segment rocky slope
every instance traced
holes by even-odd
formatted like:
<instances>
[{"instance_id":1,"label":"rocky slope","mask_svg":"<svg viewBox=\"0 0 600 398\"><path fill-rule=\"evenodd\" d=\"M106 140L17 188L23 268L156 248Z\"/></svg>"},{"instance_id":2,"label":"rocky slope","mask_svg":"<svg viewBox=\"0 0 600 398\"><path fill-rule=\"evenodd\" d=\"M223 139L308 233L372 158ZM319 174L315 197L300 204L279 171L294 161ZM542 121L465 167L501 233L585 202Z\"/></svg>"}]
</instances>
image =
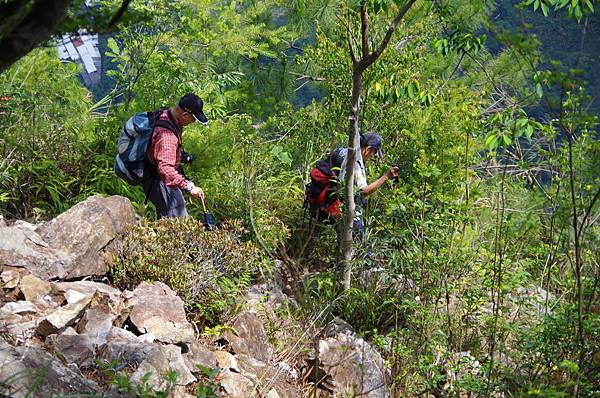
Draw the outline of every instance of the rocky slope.
<instances>
[{"instance_id":1,"label":"rocky slope","mask_svg":"<svg viewBox=\"0 0 600 398\"><path fill-rule=\"evenodd\" d=\"M316 333L299 333L300 339L284 341L285 335L278 332L278 325L290 324L290 320L277 318L276 309L286 299L275 281L265 281L249 290L242 310L215 336L202 338L186 318L183 302L168 286L159 281L141 283L132 291L122 291L100 282L109 269L111 257L128 225L136 223L136 216L126 198L93 196L47 223L34 225L19 221L8 225L0 225L0 259L2 291L0 306L0 394L12 397L45 397L55 395L142 396L144 392L168 389L171 397L213 396L286 398L303 397L315 390L318 396L336 396L389 397L386 381L389 375L381 355L339 319ZM126 380L130 383L129 393L126 385L115 386L114 380ZM290 325L297 330L308 330L306 325Z\"/></svg>"}]
</instances>

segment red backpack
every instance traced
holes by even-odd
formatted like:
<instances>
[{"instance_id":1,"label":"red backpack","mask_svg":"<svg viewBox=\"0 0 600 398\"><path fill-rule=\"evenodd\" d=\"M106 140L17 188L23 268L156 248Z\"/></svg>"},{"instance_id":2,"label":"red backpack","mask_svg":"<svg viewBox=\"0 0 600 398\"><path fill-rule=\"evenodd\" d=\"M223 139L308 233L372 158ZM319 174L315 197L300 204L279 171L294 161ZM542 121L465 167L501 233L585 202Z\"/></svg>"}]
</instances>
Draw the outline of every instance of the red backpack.
<instances>
[{"instance_id":1,"label":"red backpack","mask_svg":"<svg viewBox=\"0 0 600 398\"><path fill-rule=\"evenodd\" d=\"M341 153L342 148L335 148L328 157L317 162L310 172L311 181L306 187L306 193L305 202L310 210L311 216L319 221L332 218L335 219L339 218L341 214L341 201L338 194L339 184L338 178L343 160Z\"/></svg>"}]
</instances>

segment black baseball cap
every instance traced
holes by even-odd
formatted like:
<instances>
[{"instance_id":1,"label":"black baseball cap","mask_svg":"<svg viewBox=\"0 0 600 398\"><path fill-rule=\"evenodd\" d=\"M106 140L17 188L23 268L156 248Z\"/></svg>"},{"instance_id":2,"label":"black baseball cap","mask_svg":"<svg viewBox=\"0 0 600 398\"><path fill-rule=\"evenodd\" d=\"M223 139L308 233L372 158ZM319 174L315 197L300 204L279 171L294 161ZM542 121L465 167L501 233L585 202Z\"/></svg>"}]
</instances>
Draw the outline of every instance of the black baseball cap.
<instances>
[{"instance_id":1,"label":"black baseball cap","mask_svg":"<svg viewBox=\"0 0 600 398\"><path fill-rule=\"evenodd\" d=\"M197 121L203 124L207 124L208 120L203 111L203 102L198 95L192 93L188 93L183 96L179 101L178 105L184 110L192 114Z\"/></svg>"},{"instance_id":2,"label":"black baseball cap","mask_svg":"<svg viewBox=\"0 0 600 398\"><path fill-rule=\"evenodd\" d=\"M373 132L366 132L360 136L360 146L365 147L370 146L374 148L376 152L376 157L383 158L382 144L382 140L381 136Z\"/></svg>"}]
</instances>

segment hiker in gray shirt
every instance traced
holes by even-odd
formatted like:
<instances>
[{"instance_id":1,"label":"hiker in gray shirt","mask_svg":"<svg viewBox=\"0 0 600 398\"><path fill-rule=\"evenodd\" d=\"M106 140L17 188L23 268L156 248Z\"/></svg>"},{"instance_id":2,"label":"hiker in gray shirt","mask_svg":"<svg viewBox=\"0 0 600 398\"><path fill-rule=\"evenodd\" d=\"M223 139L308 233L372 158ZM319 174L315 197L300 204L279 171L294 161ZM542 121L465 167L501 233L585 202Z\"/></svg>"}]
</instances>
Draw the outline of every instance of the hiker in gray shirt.
<instances>
[{"instance_id":1,"label":"hiker in gray shirt","mask_svg":"<svg viewBox=\"0 0 600 398\"><path fill-rule=\"evenodd\" d=\"M364 238L365 228L363 218L363 210L366 204L365 197L370 195L379 189L387 180L398 176L398 167L392 166L380 177L369 185L367 181L364 163L368 161L374 156L381 158L383 157L382 144L382 140L381 136L373 132L368 132L360 135L360 151L357 151L354 169L354 182L359 191L355 196L355 202L356 206L353 227L356 240L360 241ZM339 181L344 181L346 172L347 147L340 150L339 156L343 158L343 160L340 168Z\"/></svg>"}]
</instances>

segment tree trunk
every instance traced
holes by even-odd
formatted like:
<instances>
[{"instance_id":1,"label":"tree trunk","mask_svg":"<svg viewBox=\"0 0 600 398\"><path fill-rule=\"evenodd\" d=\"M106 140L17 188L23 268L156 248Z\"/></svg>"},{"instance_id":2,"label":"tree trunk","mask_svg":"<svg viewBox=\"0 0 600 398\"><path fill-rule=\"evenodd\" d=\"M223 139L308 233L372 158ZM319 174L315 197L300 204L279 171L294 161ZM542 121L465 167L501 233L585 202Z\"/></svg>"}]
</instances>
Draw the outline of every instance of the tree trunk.
<instances>
[{"instance_id":1,"label":"tree trunk","mask_svg":"<svg viewBox=\"0 0 600 398\"><path fill-rule=\"evenodd\" d=\"M349 118L348 143L348 149L346 163L345 185L344 196L345 210L341 233L341 254L343 269L343 287L345 291L350 288L352 265L353 224L355 213L355 206L353 189L354 181L354 166L356 159L356 153L360 150L359 129L360 103L360 96L362 85L362 69L356 65L353 69L351 105L351 114Z\"/></svg>"},{"instance_id":2,"label":"tree trunk","mask_svg":"<svg viewBox=\"0 0 600 398\"><path fill-rule=\"evenodd\" d=\"M0 73L37 46L50 38L60 24L65 18L68 7L71 3L71 0L38 0L33 2L26 2L29 4L21 4L24 2L9 2L3 6L3 10L8 10L10 5L17 4L19 5L12 9L13 15L6 15L6 19L0 23ZM23 12L24 7L29 7L28 12Z\"/></svg>"},{"instance_id":3,"label":"tree trunk","mask_svg":"<svg viewBox=\"0 0 600 398\"><path fill-rule=\"evenodd\" d=\"M399 23L413 5L416 0L408 0L399 10L388 28L380 45L371 52L369 48L369 19L365 3L360 7L361 27L361 47L359 53L360 57L354 52L351 29L349 23L346 27L347 32L348 48L353 67L352 82L351 113L349 119L348 144L344 194L345 210L343 221L340 228L341 241L340 246L341 261L343 268L343 275L342 282L344 291L350 288L352 265L353 224L355 213L355 208L353 188L354 182L354 165L356 158L356 151L360 150L359 130L360 100L363 72L376 61L387 47Z\"/></svg>"},{"instance_id":4,"label":"tree trunk","mask_svg":"<svg viewBox=\"0 0 600 398\"><path fill-rule=\"evenodd\" d=\"M575 138L573 133L569 131L567 136L568 142L568 156L571 200L572 212L572 220L574 239L574 244L576 284L575 298L577 309L577 340L578 360L579 370L583 369L585 346L584 321L583 307L582 276L583 261L582 260L580 239L578 223L578 214L576 197L575 192L575 177L573 157L573 142ZM579 397L579 388L581 376L579 371L576 376L573 397Z\"/></svg>"}]
</instances>

